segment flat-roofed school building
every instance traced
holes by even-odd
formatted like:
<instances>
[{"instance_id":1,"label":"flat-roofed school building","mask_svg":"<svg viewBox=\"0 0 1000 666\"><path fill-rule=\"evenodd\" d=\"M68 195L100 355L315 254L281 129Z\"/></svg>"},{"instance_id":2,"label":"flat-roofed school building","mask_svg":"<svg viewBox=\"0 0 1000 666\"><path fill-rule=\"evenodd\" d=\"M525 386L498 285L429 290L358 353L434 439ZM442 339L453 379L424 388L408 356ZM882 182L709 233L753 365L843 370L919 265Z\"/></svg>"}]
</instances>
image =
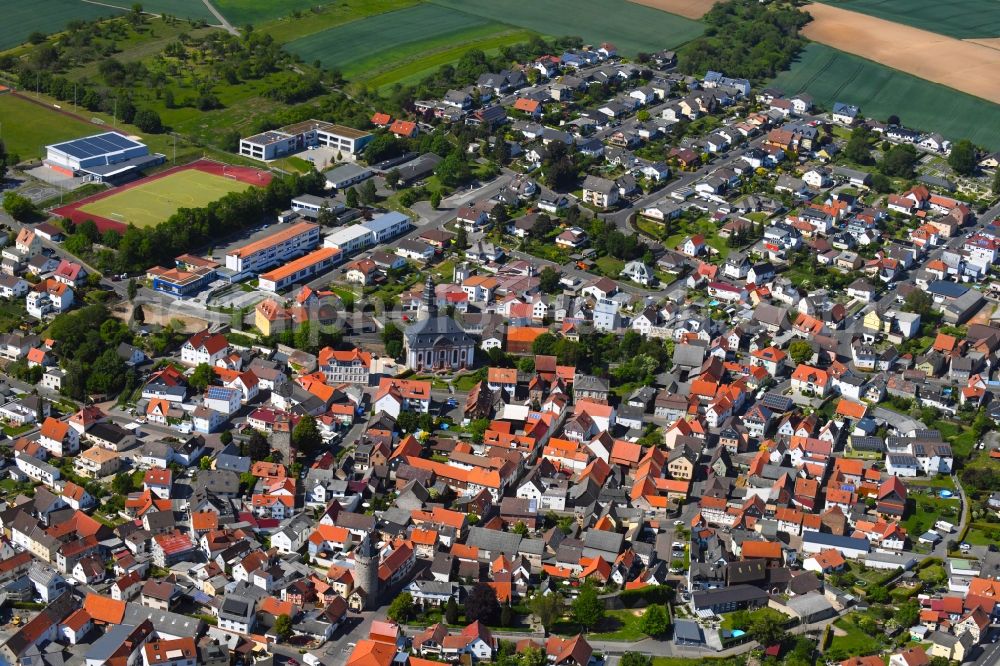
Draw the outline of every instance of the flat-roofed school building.
<instances>
[{"instance_id":1,"label":"flat-roofed school building","mask_svg":"<svg viewBox=\"0 0 1000 666\"><path fill-rule=\"evenodd\" d=\"M259 288L265 291L277 292L291 285L308 279L330 268L340 261L342 254L339 249L324 247L259 276Z\"/></svg>"},{"instance_id":2,"label":"flat-roofed school building","mask_svg":"<svg viewBox=\"0 0 1000 666\"><path fill-rule=\"evenodd\" d=\"M373 137L371 133L340 125L318 120L309 120L241 139L239 153L244 156L263 161L269 161L313 147L320 146L334 148L351 155L359 154Z\"/></svg>"},{"instance_id":3,"label":"flat-roofed school building","mask_svg":"<svg viewBox=\"0 0 1000 666\"><path fill-rule=\"evenodd\" d=\"M276 232L265 238L248 244L226 254L226 268L239 275L262 272L267 269L299 256L317 247L320 241L320 228L316 223L300 222Z\"/></svg>"}]
</instances>

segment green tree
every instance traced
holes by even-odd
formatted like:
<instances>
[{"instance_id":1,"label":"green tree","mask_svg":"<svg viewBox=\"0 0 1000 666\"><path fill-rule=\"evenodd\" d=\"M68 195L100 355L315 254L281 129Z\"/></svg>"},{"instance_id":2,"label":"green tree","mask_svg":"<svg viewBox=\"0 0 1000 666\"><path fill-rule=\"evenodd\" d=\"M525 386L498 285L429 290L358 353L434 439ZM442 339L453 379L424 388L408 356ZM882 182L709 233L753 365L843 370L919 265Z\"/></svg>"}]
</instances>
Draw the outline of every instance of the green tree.
<instances>
[{"instance_id":1,"label":"green tree","mask_svg":"<svg viewBox=\"0 0 1000 666\"><path fill-rule=\"evenodd\" d=\"M385 174L385 181L387 186L392 189L396 189L401 181L401 174L398 168L394 168Z\"/></svg>"},{"instance_id":2,"label":"green tree","mask_svg":"<svg viewBox=\"0 0 1000 666\"><path fill-rule=\"evenodd\" d=\"M500 608L495 589L486 583L479 582L472 587L466 600L465 606L466 621L470 623L480 621L486 624L493 624L499 616Z\"/></svg>"},{"instance_id":3,"label":"green tree","mask_svg":"<svg viewBox=\"0 0 1000 666\"><path fill-rule=\"evenodd\" d=\"M905 144L893 146L889 151L885 153L879 167L882 172L889 176L905 178L911 178L914 174L914 170L918 157L916 150L912 145Z\"/></svg>"},{"instance_id":4,"label":"green tree","mask_svg":"<svg viewBox=\"0 0 1000 666\"><path fill-rule=\"evenodd\" d=\"M117 495L123 496L128 494L132 488L131 476L126 473L118 473L113 479L111 484L113 492Z\"/></svg>"},{"instance_id":5,"label":"green tree","mask_svg":"<svg viewBox=\"0 0 1000 666\"><path fill-rule=\"evenodd\" d=\"M663 636L667 631L670 625L668 616L664 607L659 604L654 604L649 606L643 615L640 622L640 630L644 633L652 637L656 637Z\"/></svg>"},{"instance_id":6,"label":"green tree","mask_svg":"<svg viewBox=\"0 0 1000 666\"><path fill-rule=\"evenodd\" d=\"M293 444L298 451L308 454L318 451L322 445L322 440L315 420L312 416L307 414L301 418L294 428L292 434L292 440Z\"/></svg>"},{"instance_id":7,"label":"green tree","mask_svg":"<svg viewBox=\"0 0 1000 666\"><path fill-rule=\"evenodd\" d=\"M529 602L529 607L532 613L537 619L547 634L552 627L561 617L564 611L563 599L557 592L551 592L548 594L537 593Z\"/></svg>"},{"instance_id":8,"label":"green tree","mask_svg":"<svg viewBox=\"0 0 1000 666\"><path fill-rule=\"evenodd\" d=\"M1000 195L1000 168L996 168L992 181L992 191L994 195Z\"/></svg>"},{"instance_id":9,"label":"green tree","mask_svg":"<svg viewBox=\"0 0 1000 666\"><path fill-rule=\"evenodd\" d=\"M387 611L387 616L392 620L398 622L405 622L413 616L414 612L414 602L410 593L404 592L393 599Z\"/></svg>"},{"instance_id":10,"label":"green tree","mask_svg":"<svg viewBox=\"0 0 1000 666\"><path fill-rule=\"evenodd\" d=\"M500 625L503 627L509 627L513 625L514 617L514 612L509 604L504 604L501 606L500 617Z\"/></svg>"},{"instance_id":11,"label":"green tree","mask_svg":"<svg viewBox=\"0 0 1000 666\"><path fill-rule=\"evenodd\" d=\"M526 524L522 521L518 521L511 530L512 532L521 536L525 536L528 534L529 530Z\"/></svg>"},{"instance_id":12,"label":"green tree","mask_svg":"<svg viewBox=\"0 0 1000 666\"><path fill-rule=\"evenodd\" d=\"M450 596L445 608L445 621L450 625L454 625L458 624L459 616L459 609L457 601L454 597Z\"/></svg>"},{"instance_id":13,"label":"green tree","mask_svg":"<svg viewBox=\"0 0 1000 666\"><path fill-rule=\"evenodd\" d=\"M6 175L8 158L5 144L0 138L0 182L2 182Z\"/></svg>"},{"instance_id":14,"label":"green tree","mask_svg":"<svg viewBox=\"0 0 1000 666\"><path fill-rule=\"evenodd\" d=\"M138 292L138 284L135 279L130 279L127 284L127 296L130 301L134 300Z\"/></svg>"},{"instance_id":15,"label":"green tree","mask_svg":"<svg viewBox=\"0 0 1000 666\"><path fill-rule=\"evenodd\" d=\"M888 589L884 586L878 585L869 588L866 595L866 599L871 602L880 604L889 602L890 596Z\"/></svg>"},{"instance_id":16,"label":"green tree","mask_svg":"<svg viewBox=\"0 0 1000 666\"><path fill-rule=\"evenodd\" d=\"M483 418L472 420L467 427L467 431L473 443L479 444L483 441L486 430L490 427L490 419Z\"/></svg>"},{"instance_id":17,"label":"green tree","mask_svg":"<svg viewBox=\"0 0 1000 666\"><path fill-rule=\"evenodd\" d=\"M164 130L160 116L153 110L146 109L135 112L134 122L135 126L144 132L155 134L162 133Z\"/></svg>"},{"instance_id":18,"label":"green tree","mask_svg":"<svg viewBox=\"0 0 1000 666\"><path fill-rule=\"evenodd\" d=\"M537 647L530 646L519 652L518 662L517 666L544 666L548 663L545 652Z\"/></svg>"},{"instance_id":19,"label":"green tree","mask_svg":"<svg viewBox=\"0 0 1000 666\"><path fill-rule=\"evenodd\" d=\"M929 294L922 290L918 289L914 289L908 294L904 300L904 306L906 311L918 314L924 317L930 314L933 306L933 301Z\"/></svg>"},{"instance_id":20,"label":"green tree","mask_svg":"<svg viewBox=\"0 0 1000 666\"><path fill-rule=\"evenodd\" d=\"M540 290L544 293L551 294L558 293L560 284L560 274L550 266L546 266L539 274L540 284Z\"/></svg>"},{"instance_id":21,"label":"green tree","mask_svg":"<svg viewBox=\"0 0 1000 666\"><path fill-rule=\"evenodd\" d=\"M229 445L233 440L233 436L231 430L225 430L220 436L220 443L224 446Z\"/></svg>"},{"instance_id":22,"label":"green tree","mask_svg":"<svg viewBox=\"0 0 1000 666\"><path fill-rule=\"evenodd\" d=\"M899 625L905 629L916 625L919 621L920 607L918 602L914 600L910 600L900 605L896 610L894 617L897 621Z\"/></svg>"},{"instance_id":23,"label":"green tree","mask_svg":"<svg viewBox=\"0 0 1000 666\"><path fill-rule=\"evenodd\" d=\"M579 594L573 602L572 607L574 619L587 631L597 626L605 618L605 605L599 598L597 590L591 582L587 581L580 589Z\"/></svg>"},{"instance_id":24,"label":"green tree","mask_svg":"<svg viewBox=\"0 0 1000 666\"><path fill-rule=\"evenodd\" d=\"M786 635L784 624L787 619L785 615L771 608L761 608L749 614L749 621L747 631L751 638L766 647L774 645L783 641Z\"/></svg>"},{"instance_id":25,"label":"green tree","mask_svg":"<svg viewBox=\"0 0 1000 666\"><path fill-rule=\"evenodd\" d=\"M273 629L281 642L287 641L291 637L292 631L292 619L286 614L282 614L277 617L274 622Z\"/></svg>"},{"instance_id":26,"label":"green tree","mask_svg":"<svg viewBox=\"0 0 1000 666\"><path fill-rule=\"evenodd\" d=\"M24 221L36 214L36 208L34 204L31 200L16 192L12 191L8 191L4 194L3 201L3 206L7 213L17 221Z\"/></svg>"},{"instance_id":27,"label":"green tree","mask_svg":"<svg viewBox=\"0 0 1000 666\"><path fill-rule=\"evenodd\" d=\"M625 652L620 659L619 666L652 666L652 658L648 655L637 652Z\"/></svg>"},{"instance_id":28,"label":"green tree","mask_svg":"<svg viewBox=\"0 0 1000 666\"><path fill-rule=\"evenodd\" d=\"M245 446L245 455L249 457L254 461L260 461L267 457L270 453L270 446L265 436L255 429L250 435Z\"/></svg>"},{"instance_id":29,"label":"green tree","mask_svg":"<svg viewBox=\"0 0 1000 666\"><path fill-rule=\"evenodd\" d=\"M210 470L212 467L212 458L208 456L202 456L199 460L199 468L202 470Z\"/></svg>"},{"instance_id":30,"label":"green tree","mask_svg":"<svg viewBox=\"0 0 1000 666\"><path fill-rule=\"evenodd\" d=\"M430 197L430 203L433 209L439 209L441 205L442 200L442 196L440 190L435 190Z\"/></svg>"},{"instance_id":31,"label":"green tree","mask_svg":"<svg viewBox=\"0 0 1000 666\"><path fill-rule=\"evenodd\" d=\"M354 187L350 187L345 194L345 203L348 208L358 208L359 204L359 197L357 189Z\"/></svg>"},{"instance_id":32,"label":"green tree","mask_svg":"<svg viewBox=\"0 0 1000 666\"><path fill-rule=\"evenodd\" d=\"M360 198L367 205L373 205L378 200L377 189L373 179L366 179L361 187Z\"/></svg>"},{"instance_id":33,"label":"green tree","mask_svg":"<svg viewBox=\"0 0 1000 666\"><path fill-rule=\"evenodd\" d=\"M802 340L796 340L791 342L788 348L789 355L796 364L806 363L813 356L813 350L808 341Z\"/></svg>"},{"instance_id":34,"label":"green tree","mask_svg":"<svg viewBox=\"0 0 1000 666\"><path fill-rule=\"evenodd\" d=\"M850 138L845 147L843 153L845 157L859 164L869 164L872 162L871 151L869 143L871 135L869 130L865 125L860 125L852 131Z\"/></svg>"},{"instance_id":35,"label":"green tree","mask_svg":"<svg viewBox=\"0 0 1000 666\"><path fill-rule=\"evenodd\" d=\"M202 393L212 381L215 376L214 369L208 363L201 363L194 370L188 380L189 387L196 393Z\"/></svg>"},{"instance_id":36,"label":"green tree","mask_svg":"<svg viewBox=\"0 0 1000 666\"><path fill-rule=\"evenodd\" d=\"M336 214L325 204L324 204L319 211L317 217L317 223L323 227L331 227L337 224L338 218Z\"/></svg>"},{"instance_id":37,"label":"green tree","mask_svg":"<svg viewBox=\"0 0 1000 666\"><path fill-rule=\"evenodd\" d=\"M962 175L970 175L975 172L978 163L976 147L967 139L963 139L954 144L948 157L948 162L955 173Z\"/></svg>"}]
</instances>

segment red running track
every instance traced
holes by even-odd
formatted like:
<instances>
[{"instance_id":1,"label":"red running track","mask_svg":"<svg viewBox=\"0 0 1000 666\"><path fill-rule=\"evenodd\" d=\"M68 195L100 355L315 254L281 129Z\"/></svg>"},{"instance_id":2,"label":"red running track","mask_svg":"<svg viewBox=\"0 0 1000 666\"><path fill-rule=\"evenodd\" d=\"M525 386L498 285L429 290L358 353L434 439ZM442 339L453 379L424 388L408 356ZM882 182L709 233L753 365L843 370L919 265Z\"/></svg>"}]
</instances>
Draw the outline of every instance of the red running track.
<instances>
[{"instance_id":1,"label":"red running track","mask_svg":"<svg viewBox=\"0 0 1000 666\"><path fill-rule=\"evenodd\" d=\"M52 214L71 219L76 225L88 219L93 220L100 231L114 230L124 234L127 224L80 210L85 205L117 194L142 184L148 183L185 170L198 170L209 174L230 176L248 184L259 186L267 186L273 178L271 173L251 167L233 166L210 160L203 159L184 165L173 167L145 178L140 179L119 187L114 187L70 204L53 209Z\"/></svg>"}]
</instances>

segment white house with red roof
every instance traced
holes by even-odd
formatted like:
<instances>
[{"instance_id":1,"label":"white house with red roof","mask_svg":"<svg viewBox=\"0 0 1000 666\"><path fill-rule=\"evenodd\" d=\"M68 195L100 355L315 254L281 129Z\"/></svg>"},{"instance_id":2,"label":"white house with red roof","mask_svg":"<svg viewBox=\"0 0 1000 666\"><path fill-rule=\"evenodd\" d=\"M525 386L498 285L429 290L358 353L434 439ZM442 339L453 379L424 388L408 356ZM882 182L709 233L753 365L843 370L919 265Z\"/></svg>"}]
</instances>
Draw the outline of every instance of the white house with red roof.
<instances>
[{"instance_id":1,"label":"white house with red roof","mask_svg":"<svg viewBox=\"0 0 1000 666\"><path fill-rule=\"evenodd\" d=\"M207 328L193 335L181 348L181 362L187 365L195 366L204 363L214 366L220 360L227 356L229 349L229 344L224 335L218 333L212 334Z\"/></svg>"},{"instance_id":2,"label":"white house with red roof","mask_svg":"<svg viewBox=\"0 0 1000 666\"><path fill-rule=\"evenodd\" d=\"M170 499L172 484L172 472L170 469L154 467L147 471L144 478L143 485L144 490L148 490L161 499Z\"/></svg>"},{"instance_id":3,"label":"white house with red roof","mask_svg":"<svg viewBox=\"0 0 1000 666\"><path fill-rule=\"evenodd\" d=\"M57 281L73 287L80 287L86 279L88 274L86 270L81 264L62 259L52 276Z\"/></svg>"},{"instance_id":4,"label":"white house with red roof","mask_svg":"<svg viewBox=\"0 0 1000 666\"><path fill-rule=\"evenodd\" d=\"M74 429L70 427L68 422L59 420L53 417L47 417L41 426L38 444L55 457L62 457L76 454L79 450L79 433Z\"/></svg>"}]
</instances>

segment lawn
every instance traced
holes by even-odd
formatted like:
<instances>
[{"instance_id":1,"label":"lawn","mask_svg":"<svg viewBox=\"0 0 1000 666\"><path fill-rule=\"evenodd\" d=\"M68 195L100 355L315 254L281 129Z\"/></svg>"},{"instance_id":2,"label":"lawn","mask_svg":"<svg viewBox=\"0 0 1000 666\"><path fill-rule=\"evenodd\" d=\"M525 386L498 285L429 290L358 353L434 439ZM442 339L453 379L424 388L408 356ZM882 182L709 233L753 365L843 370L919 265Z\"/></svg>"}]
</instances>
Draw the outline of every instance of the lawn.
<instances>
[{"instance_id":1,"label":"lawn","mask_svg":"<svg viewBox=\"0 0 1000 666\"><path fill-rule=\"evenodd\" d=\"M453 11L430 3L377 15L325 30L294 41L286 45L289 51L302 57L305 62L321 61L324 67L339 69L348 77L395 68L411 56L435 48L443 48L458 42L486 38L509 29L501 23L459 11Z\"/></svg>"},{"instance_id":2,"label":"lawn","mask_svg":"<svg viewBox=\"0 0 1000 666\"><path fill-rule=\"evenodd\" d=\"M930 0L819 0L825 4L869 15L961 39L980 37L1000 37L1000 4L993 0L963 0L959 3L937 2Z\"/></svg>"},{"instance_id":3,"label":"lawn","mask_svg":"<svg viewBox=\"0 0 1000 666\"><path fill-rule=\"evenodd\" d=\"M3 25L0 29L0 50L9 49L25 42L30 34L37 31L48 34L61 31L72 20L91 20L119 15L124 12L111 7L74 0L36 0L32 2L4 2Z\"/></svg>"},{"instance_id":4,"label":"lawn","mask_svg":"<svg viewBox=\"0 0 1000 666\"><path fill-rule=\"evenodd\" d=\"M876 652L881 648L877 640L867 634L855 625L853 621L853 613L834 621L834 626L846 632L843 636L833 636L828 650L840 649L849 655L857 655L870 654Z\"/></svg>"},{"instance_id":5,"label":"lawn","mask_svg":"<svg viewBox=\"0 0 1000 666\"><path fill-rule=\"evenodd\" d=\"M177 172L130 188L102 199L80 206L82 211L124 223L130 223L140 227L154 226L164 221L180 208L199 208L231 192L244 191L250 186L241 181L192 169Z\"/></svg>"},{"instance_id":6,"label":"lawn","mask_svg":"<svg viewBox=\"0 0 1000 666\"><path fill-rule=\"evenodd\" d=\"M812 43L807 46L789 70L780 74L768 84L786 91L805 91L810 93L820 105L830 109L835 101L859 105L864 115L884 120L894 113L909 127L926 131L939 132L952 140L967 138L992 150L1000 150L1000 135L994 129L1000 125L1000 107L986 101L820 44Z\"/></svg>"},{"instance_id":7,"label":"lawn","mask_svg":"<svg viewBox=\"0 0 1000 666\"><path fill-rule=\"evenodd\" d=\"M605 276L616 280L620 278L621 271L624 268L625 262L619 259L609 256L602 256L594 261L599 272Z\"/></svg>"},{"instance_id":8,"label":"lawn","mask_svg":"<svg viewBox=\"0 0 1000 666\"><path fill-rule=\"evenodd\" d=\"M641 51L654 51L676 47L702 34L704 28L700 23L624 0L547 0L543 2L525 2L521 0L430 0L435 4L457 11L473 14L495 21L511 24L543 34L572 35L581 37L585 42L598 45L606 41L612 42L625 54L633 55ZM558 17L558 21L553 22L553 17Z\"/></svg>"},{"instance_id":9,"label":"lawn","mask_svg":"<svg viewBox=\"0 0 1000 666\"><path fill-rule=\"evenodd\" d=\"M907 516L902 523L914 540L924 532L932 528L937 520L945 520L952 523L958 523L960 501L956 499L941 499L937 494L931 495L911 491L908 496L914 505L913 511L908 509Z\"/></svg>"},{"instance_id":10,"label":"lawn","mask_svg":"<svg viewBox=\"0 0 1000 666\"><path fill-rule=\"evenodd\" d=\"M3 125L1 136L9 153L15 153L22 159L43 157L45 145L101 132L104 128L68 116L50 108L10 94L1 94L0 99L0 121Z\"/></svg>"}]
</instances>

